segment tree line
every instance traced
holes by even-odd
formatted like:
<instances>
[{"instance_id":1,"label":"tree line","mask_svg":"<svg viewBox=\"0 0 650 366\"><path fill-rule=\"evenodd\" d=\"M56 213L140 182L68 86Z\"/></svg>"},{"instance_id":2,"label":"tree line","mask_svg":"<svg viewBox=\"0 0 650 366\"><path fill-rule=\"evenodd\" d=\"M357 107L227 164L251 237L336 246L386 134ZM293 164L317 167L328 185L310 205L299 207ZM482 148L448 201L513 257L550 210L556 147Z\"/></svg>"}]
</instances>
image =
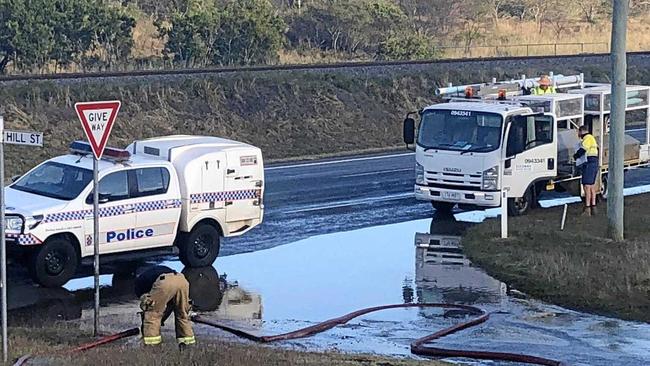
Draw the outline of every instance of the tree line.
<instances>
[{"instance_id":1,"label":"tree line","mask_svg":"<svg viewBox=\"0 0 650 366\"><path fill-rule=\"evenodd\" d=\"M439 54L438 39L454 40L469 49L487 27L497 27L505 19L536 22L539 32L555 33L559 37L573 21L580 20L589 24L595 24L610 17L611 0L281 0L0 0L0 73L6 72L9 65L17 72L57 71L73 65L82 70L114 69L131 61L134 44L134 30L139 18L153 19L158 38L164 43L161 58L174 65L185 67L213 65L247 65L277 63L280 49L323 51L343 55L365 55L371 58L385 60L434 58ZM650 1L630 0L633 14L647 14Z\"/></svg>"}]
</instances>

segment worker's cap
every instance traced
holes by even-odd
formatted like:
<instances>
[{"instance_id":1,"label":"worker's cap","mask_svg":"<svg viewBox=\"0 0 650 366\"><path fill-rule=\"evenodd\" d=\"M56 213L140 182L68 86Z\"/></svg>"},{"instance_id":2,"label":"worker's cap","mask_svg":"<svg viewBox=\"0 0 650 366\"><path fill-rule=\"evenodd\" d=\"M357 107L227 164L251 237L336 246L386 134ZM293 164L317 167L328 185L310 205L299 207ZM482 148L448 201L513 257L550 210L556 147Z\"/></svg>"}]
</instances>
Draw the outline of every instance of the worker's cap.
<instances>
[{"instance_id":1,"label":"worker's cap","mask_svg":"<svg viewBox=\"0 0 650 366\"><path fill-rule=\"evenodd\" d=\"M551 81L549 77L546 75L542 75L538 81L540 86L549 86L551 85Z\"/></svg>"}]
</instances>

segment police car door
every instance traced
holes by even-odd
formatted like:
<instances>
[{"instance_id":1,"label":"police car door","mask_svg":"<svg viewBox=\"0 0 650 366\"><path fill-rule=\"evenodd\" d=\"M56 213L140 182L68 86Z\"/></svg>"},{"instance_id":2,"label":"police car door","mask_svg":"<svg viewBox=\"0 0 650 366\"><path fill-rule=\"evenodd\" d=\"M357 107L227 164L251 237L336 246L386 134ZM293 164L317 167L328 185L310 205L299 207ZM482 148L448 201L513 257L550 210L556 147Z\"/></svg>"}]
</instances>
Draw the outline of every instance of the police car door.
<instances>
[{"instance_id":1,"label":"police car door","mask_svg":"<svg viewBox=\"0 0 650 366\"><path fill-rule=\"evenodd\" d=\"M138 197L136 208L136 221L137 235L142 237L134 241L134 249L141 249L165 246L171 246L174 242L181 210L181 205L176 180L172 181L170 172L167 167L146 167L130 170L130 176L132 183L132 195Z\"/></svg>"},{"instance_id":2,"label":"police car door","mask_svg":"<svg viewBox=\"0 0 650 366\"><path fill-rule=\"evenodd\" d=\"M137 239L133 232L136 222L135 206L137 199L131 197L129 187L128 174L126 170L111 173L101 178L99 184L99 212L100 254L117 252L131 248ZM93 212L92 191L85 202L85 237L83 250L85 255L93 252Z\"/></svg>"},{"instance_id":3,"label":"police car door","mask_svg":"<svg viewBox=\"0 0 650 366\"><path fill-rule=\"evenodd\" d=\"M537 182L542 182L557 175L557 128L553 114L535 114L514 116L510 121L506 141L506 150L504 174L504 186L510 188L509 197L523 197L524 193Z\"/></svg>"}]
</instances>

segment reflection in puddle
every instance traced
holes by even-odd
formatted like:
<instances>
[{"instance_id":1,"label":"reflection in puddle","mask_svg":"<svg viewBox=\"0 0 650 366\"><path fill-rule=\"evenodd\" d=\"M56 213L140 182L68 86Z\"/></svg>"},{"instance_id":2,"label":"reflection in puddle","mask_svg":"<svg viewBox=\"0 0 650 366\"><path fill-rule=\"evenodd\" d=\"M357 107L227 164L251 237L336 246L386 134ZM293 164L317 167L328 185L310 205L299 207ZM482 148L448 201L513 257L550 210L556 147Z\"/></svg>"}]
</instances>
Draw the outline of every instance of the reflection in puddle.
<instances>
[{"instance_id":1,"label":"reflection in puddle","mask_svg":"<svg viewBox=\"0 0 650 366\"><path fill-rule=\"evenodd\" d=\"M472 265L462 252L461 238L469 223L438 219L421 220L314 237L267 250L219 258L215 268L184 269L179 262L163 262L168 266L187 275L195 309L207 317L229 321L237 326L263 334L274 334L294 330L359 309L384 304L420 302L450 302L475 305L494 313L487 323L444 339L439 343L444 347L502 351L533 354L562 360L575 365L641 365L650 363L650 325L615 320L617 326L603 326L612 323L610 319L571 311L537 302L514 299L507 295L506 286ZM410 356L409 344L413 340L467 318L467 314L432 310L397 309L361 317L348 324L310 338L282 344L312 350L333 350ZM32 286L8 297L24 301L23 305L15 305L11 311L46 312L45 307L50 306L57 319L79 318L82 309L88 319L92 318L92 281L86 278L54 294ZM136 322L137 302L132 290L133 275L114 275L103 280L107 286L102 290L103 314L126 315L131 327ZM202 327L203 334L213 331Z\"/></svg>"}]
</instances>

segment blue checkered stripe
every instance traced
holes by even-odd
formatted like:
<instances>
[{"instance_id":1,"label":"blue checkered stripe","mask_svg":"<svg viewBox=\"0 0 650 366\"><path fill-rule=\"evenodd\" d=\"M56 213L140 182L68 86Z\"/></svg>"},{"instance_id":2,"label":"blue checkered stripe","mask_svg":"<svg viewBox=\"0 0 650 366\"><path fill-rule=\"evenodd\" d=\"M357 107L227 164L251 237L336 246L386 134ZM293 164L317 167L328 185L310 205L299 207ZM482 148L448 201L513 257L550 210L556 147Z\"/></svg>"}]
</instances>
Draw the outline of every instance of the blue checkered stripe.
<instances>
[{"instance_id":1,"label":"blue checkered stripe","mask_svg":"<svg viewBox=\"0 0 650 366\"><path fill-rule=\"evenodd\" d=\"M177 208L181 206L181 200L177 199L173 199L169 200L161 200L113 206L100 208L99 213L99 217L111 217L123 215L126 207L133 208L138 212L144 212L161 210L166 209ZM92 210L83 210L79 211L76 211L57 213L47 215L44 219L44 223L59 222L67 221L82 220L87 216L92 215Z\"/></svg>"},{"instance_id":2,"label":"blue checkered stripe","mask_svg":"<svg viewBox=\"0 0 650 366\"><path fill-rule=\"evenodd\" d=\"M160 201L155 201L139 203L135 205L135 210L138 212L143 212L160 210L173 208L177 208L181 206L181 200L158 200Z\"/></svg>"},{"instance_id":3,"label":"blue checkered stripe","mask_svg":"<svg viewBox=\"0 0 650 366\"><path fill-rule=\"evenodd\" d=\"M233 191L225 192L217 192L196 194L192 194L190 197L192 203L212 202L233 201L240 200L255 199L259 197L260 190L256 189L252 189L250 190Z\"/></svg>"},{"instance_id":4,"label":"blue checkered stripe","mask_svg":"<svg viewBox=\"0 0 650 366\"><path fill-rule=\"evenodd\" d=\"M31 234L6 234L6 239L7 239L14 242L19 245L37 245L42 243L43 242L36 237Z\"/></svg>"},{"instance_id":5,"label":"blue checkered stripe","mask_svg":"<svg viewBox=\"0 0 650 366\"><path fill-rule=\"evenodd\" d=\"M88 212L86 209L81 211L76 211L64 212L49 214L44 218L43 222L46 223L53 222L68 221L81 220L85 217Z\"/></svg>"}]
</instances>

